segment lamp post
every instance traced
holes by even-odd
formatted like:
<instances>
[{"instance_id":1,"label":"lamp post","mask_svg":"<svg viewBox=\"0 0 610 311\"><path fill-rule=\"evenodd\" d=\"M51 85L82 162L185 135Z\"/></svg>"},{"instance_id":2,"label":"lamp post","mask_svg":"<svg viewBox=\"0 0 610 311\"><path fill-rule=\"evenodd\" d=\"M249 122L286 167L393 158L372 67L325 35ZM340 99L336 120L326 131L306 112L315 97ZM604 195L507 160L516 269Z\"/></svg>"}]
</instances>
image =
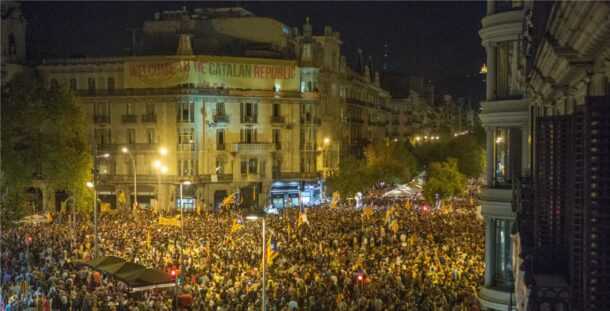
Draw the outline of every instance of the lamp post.
<instances>
[{"instance_id":1,"label":"lamp post","mask_svg":"<svg viewBox=\"0 0 610 311\"><path fill-rule=\"evenodd\" d=\"M98 229L97 194L96 187L97 189L97 158L108 158L109 154L108 153L101 155L95 155L94 157L93 182L87 182L87 186L92 189L93 193L93 200L94 222L94 258L97 258L99 254ZM93 149L95 150L95 143Z\"/></svg>"},{"instance_id":2,"label":"lamp post","mask_svg":"<svg viewBox=\"0 0 610 311\"><path fill-rule=\"evenodd\" d=\"M122 150L122 152L128 154L130 157L132 161L134 178L134 200L135 204L134 208L138 209L138 201L137 197L138 193L137 192L137 176L135 160L133 156L130 152L127 147L123 147Z\"/></svg>"},{"instance_id":3,"label":"lamp post","mask_svg":"<svg viewBox=\"0 0 610 311\"><path fill-rule=\"evenodd\" d=\"M254 213L247 216L246 215L246 219L254 221L258 219L262 219L262 260L263 264L262 279L262 305L261 303L262 309L260 310L265 311L266 309L266 272L267 266L266 255L266 223L265 218L266 214L263 212L257 212L259 213Z\"/></svg>"}]
</instances>

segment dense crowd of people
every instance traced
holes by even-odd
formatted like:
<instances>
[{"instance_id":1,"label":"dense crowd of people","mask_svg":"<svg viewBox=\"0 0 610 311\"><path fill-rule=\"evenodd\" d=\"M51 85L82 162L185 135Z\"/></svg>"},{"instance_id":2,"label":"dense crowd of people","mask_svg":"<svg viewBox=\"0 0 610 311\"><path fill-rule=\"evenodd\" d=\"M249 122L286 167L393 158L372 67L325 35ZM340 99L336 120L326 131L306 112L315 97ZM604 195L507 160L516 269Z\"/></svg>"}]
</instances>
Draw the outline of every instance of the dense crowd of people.
<instances>
[{"instance_id":1,"label":"dense crowd of people","mask_svg":"<svg viewBox=\"0 0 610 311\"><path fill-rule=\"evenodd\" d=\"M285 209L267 218L267 234L275 236L279 254L267 269L267 283L262 285L260 268L262 249L261 222L245 222L241 229L230 231L234 221L244 215L237 210L224 210L212 213L190 214L184 218L184 237L179 227L159 225L156 216L144 211L137 213L119 212L102 215L99 228L100 256L111 255L164 271L182 262L179 291L193 296L192 310L260 310L262 286L266 286L267 310L478 310L475 293L483 277L484 230L482 221L477 218L474 204L466 200L445 204L441 210L424 211L416 207L422 202L375 200L362 211L342 205L336 208L325 206L306 209L307 221L297 225L300 208ZM126 285L108 276L81 265L93 257L92 221L86 219L82 221L35 225L23 225L3 230L0 242L2 266L2 310L141 310L169 310L174 308L174 288L167 288L130 294Z\"/></svg>"}]
</instances>

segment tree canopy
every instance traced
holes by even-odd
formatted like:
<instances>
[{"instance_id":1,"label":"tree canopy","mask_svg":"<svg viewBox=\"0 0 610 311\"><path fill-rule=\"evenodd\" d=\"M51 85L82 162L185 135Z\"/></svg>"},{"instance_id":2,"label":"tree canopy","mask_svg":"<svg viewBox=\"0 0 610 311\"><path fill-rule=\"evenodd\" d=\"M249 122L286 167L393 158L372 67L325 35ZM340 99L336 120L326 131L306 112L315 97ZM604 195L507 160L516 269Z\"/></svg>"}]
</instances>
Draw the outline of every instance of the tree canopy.
<instances>
[{"instance_id":1,"label":"tree canopy","mask_svg":"<svg viewBox=\"0 0 610 311\"><path fill-rule=\"evenodd\" d=\"M91 145L85 111L76 97L66 89L58 86L46 90L36 79L24 74L17 74L3 89L2 122L1 126L3 142L2 149L2 181L5 206L14 214L23 210L28 200L24 190L32 185L33 180L43 180L51 194L57 191L64 191L73 196L77 207L84 208L91 194L84 184L91 179L92 160L90 151Z\"/></svg>"},{"instance_id":2,"label":"tree canopy","mask_svg":"<svg viewBox=\"0 0 610 311\"><path fill-rule=\"evenodd\" d=\"M458 163L456 159L450 158L445 162L432 162L428 169L427 180L422 190L425 199L429 202L435 202L435 196L437 193L442 201L450 197L458 195L462 193L466 186L466 178L458 169Z\"/></svg>"},{"instance_id":3,"label":"tree canopy","mask_svg":"<svg viewBox=\"0 0 610 311\"><path fill-rule=\"evenodd\" d=\"M434 162L442 162L446 161L450 158L456 159L458 164L459 171L468 177L477 178L484 172L485 158L485 152L483 147L474 135L470 134L451 138L445 141L442 140L438 142L426 143L418 145L414 148L414 153L420 163L427 167Z\"/></svg>"}]
</instances>

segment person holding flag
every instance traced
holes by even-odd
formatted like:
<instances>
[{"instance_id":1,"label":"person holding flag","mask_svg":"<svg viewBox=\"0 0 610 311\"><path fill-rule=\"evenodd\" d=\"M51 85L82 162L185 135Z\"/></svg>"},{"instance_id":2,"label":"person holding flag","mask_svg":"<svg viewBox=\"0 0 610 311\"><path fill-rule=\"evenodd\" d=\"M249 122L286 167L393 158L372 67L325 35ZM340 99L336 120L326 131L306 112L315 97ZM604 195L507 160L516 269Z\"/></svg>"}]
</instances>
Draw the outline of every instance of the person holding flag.
<instances>
[{"instance_id":1,"label":"person holding flag","mask_svg":"<svg viewBox=\"0 0 610 311\"><path fill-rule=\"evenodd\" d=\"M232 224L231 226L230 233L232 234L236 232L244 226L243 221L241 217L237 218L239 219L234 219Z\"/></svg>"},{"instance_id":2,"label":"person holding flag","mask_svg":"<svg viewBox=\"0 0 610 311\"><path fill-rule=\"evenodd\" d=\"M119 195L118 200L121 205L121 208L124 208L124 206L126 203L126 197L124 192L123 191L119 191Z\"/></svg>"}]
</instances>

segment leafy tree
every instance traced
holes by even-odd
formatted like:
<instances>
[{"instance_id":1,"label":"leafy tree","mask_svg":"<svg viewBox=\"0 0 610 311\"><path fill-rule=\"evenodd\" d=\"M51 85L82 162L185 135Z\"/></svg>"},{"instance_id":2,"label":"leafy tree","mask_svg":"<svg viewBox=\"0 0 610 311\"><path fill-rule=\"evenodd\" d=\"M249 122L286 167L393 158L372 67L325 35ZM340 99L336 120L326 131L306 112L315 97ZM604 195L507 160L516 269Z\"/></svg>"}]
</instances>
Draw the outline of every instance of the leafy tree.
<instances>
[{"instance_id":1,"label":"leafy tree","mask_svg":"<svg viewBox=\"0 0 610 311\"><path fill-rule=\"evenodd\" d=\"M470 134L451 138L447 140L441 140L437 142L424 143L416 146L414 150L414 154L420 163L427 167L434 162L443 162L451 158L457 159L459 171L469 177L477 178L484 172L485 154L484 149L475 136Z\"/></svg>"},{"instance_id":2,"label":"leafy tree","mask_svg":"<svg viewBox=\"0 0 610 311\"><path fill-rule=\"evenodd\" d=\"M360 160L354 157L349 157L342 159L339 165L339 169L337 174L328 178L327 179L328 186L333 192L337 191L344 197L353 197L358 191L363 191L365 187L370 186L372 183L369 177L370 172L366 166L366 162L364 160Z\"/></svg>"},{"instance_id":3,"label":"leafy tree","mask_svg":"<svg viewBox=\"0 0 610 311\"><path fill-rule=\"evenodd\" d=\"M433 162L428 169L427 180L422 190L425 199L429 202L434 202L436 193L437 195L438 193L442 201L450 197L461 194L465 188L467 183L466 178L458 169L458 161L450 157L446 162Z\"/></svg>"},{"instance_id":4,"label":"leafy tree","mask_svg":"<svg viewBox=\"0 0 610 311\"><path fill-rule=\"evenodd\" d=\"M364 152L367 165L371 173L370 177L376 182L399 183L410 181L416 172L418 167L416 158L407 150L403 144L393 142L378 142L368 145Z\"/></svg>"},{"instance_id":5,"label":"leafy tree","mask_svg":"<svg viewBox=\"0 0 610 311\"><path fill-rule=\"evenodd\" d=\"M43 179L50 194L63 190L74 196L74 202L78 208L83 209L90 200L91 192L85 185L91 178L92 161L90 151L90 140L86 115L82 106L75 96L64 88L56 87L46 89L36 80L26 74L17 74L3 89L2 122L1 126L3 142L2 151L2 182L4 189L3 202L13 216L18 216L29 202L24 190L31 185L34 179Z\"/></svg>"}]
</instances>

